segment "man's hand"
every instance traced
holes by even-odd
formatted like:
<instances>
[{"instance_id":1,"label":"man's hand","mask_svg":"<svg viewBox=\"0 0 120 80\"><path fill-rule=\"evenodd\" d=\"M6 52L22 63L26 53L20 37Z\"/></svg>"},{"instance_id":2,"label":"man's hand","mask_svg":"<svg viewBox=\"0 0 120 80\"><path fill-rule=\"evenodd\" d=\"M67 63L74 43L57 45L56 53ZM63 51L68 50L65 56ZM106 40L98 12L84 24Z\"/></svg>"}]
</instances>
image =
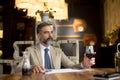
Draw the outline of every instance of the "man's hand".
<instances>
[{"instance_id":1,"label":"man's hand","mask_svg":"<svg viewBox=\"0 0 120 80\"><path fill-rule=\"evenodd\" d=\"M94 65L95 65L95 57L92 57L90 60L86 55L85 53L84 55L83 64L84 68L88 68ZM95 52L94 54L96 54Z\"/></svg>"},{"instance_id":2,"label":"man's hand","mask_svg":"<svg viewBox=\"0 0 120 80\"><path fill-rule=\"evenodd\" d=\"M41 73L45 71L46 69L42 66L33 66L33 73Z\"/></svg>"}]
</instances>

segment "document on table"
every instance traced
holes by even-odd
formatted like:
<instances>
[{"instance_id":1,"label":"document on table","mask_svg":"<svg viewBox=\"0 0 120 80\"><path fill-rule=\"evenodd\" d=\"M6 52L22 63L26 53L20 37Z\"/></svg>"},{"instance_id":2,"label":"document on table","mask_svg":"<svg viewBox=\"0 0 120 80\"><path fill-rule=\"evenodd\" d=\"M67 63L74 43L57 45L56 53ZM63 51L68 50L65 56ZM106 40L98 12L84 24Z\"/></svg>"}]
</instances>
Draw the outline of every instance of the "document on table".
<instances>
[{"instance_id":1,"label":"document on table","mask_svg":"<svg viewBox=\"0 0 120 80\"><path fill-rule=\"evenodd\" d=\"M53 69L49 71L44 74L49 74L62 73L75 72L83 72L88 71L92 71L94 69Z\"/></svg>"}]
</instances>

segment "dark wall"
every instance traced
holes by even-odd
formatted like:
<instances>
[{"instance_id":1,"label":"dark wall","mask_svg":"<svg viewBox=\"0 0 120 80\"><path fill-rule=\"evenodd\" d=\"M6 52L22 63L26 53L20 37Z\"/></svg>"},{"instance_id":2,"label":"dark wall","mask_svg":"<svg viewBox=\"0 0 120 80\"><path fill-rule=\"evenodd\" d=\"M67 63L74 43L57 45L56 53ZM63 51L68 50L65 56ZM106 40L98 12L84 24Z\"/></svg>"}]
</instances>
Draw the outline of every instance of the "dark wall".
<instances>
[{"instance_id":1,"label":"dark wall","mask_svg":"<svg viewBox=\"0 0 120 80\"><path fill-rule=\"evenodd\" d=\"M20 11L18 11L18 10L14 8L14 6L9 5L5 5L2 12L3 22L3 42L2 40L3 48L3 56L1 57L6 58L13 58L14 49L13 47L13 43L16 41L25 40L33 40L34 35L35 19L33 18L28 18L24 16L26 16L26 12ZM19 29L17 25L18 24L20 23L23 23L24 24L24 28L23 29ZM32 36L33 36L32 39L29 38Z\"/></svg>"}]
</instances>

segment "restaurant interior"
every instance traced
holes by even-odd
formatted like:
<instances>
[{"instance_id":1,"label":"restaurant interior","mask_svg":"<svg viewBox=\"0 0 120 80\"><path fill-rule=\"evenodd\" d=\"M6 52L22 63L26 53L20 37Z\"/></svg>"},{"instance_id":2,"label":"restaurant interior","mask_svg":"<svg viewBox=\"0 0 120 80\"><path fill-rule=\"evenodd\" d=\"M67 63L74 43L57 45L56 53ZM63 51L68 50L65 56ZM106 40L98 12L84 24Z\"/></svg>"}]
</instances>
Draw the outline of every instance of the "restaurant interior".
<instances>
[{"instance_id":1,"label":"restaurant interior","mask_svg":"<svg viewBox=\"0 0 120 80\"><path fill-rule=\"evenodd\" d=\"M36 25L43 21L50 21L54 23L56 31L54 37L55 35L55 41L58 41L60 44L60 46L65 53L69 56L76 56L78 62L82 60L83 54L84 56L86 46L88 46L90 42L92 42L94 49L96 53L95 57L96 59L96 64L91 67L100 68L113 68L115 67L114 62L114 55L117 51L117 45L120 41L120 17L119 19L120 13L120 0L0 0L0 61L0 70L3 70L2 74L3 73L9 73L11 72L11 68L9 60L13 60L14 59L13 55L16 53L15 50L15 45L17 45L17 49L18 47L19 49L20 56L23 56L21 52L25 50L26 47L32 44L36 44L37 40L36 35ZM28 42L28 44L25 44L25 42ZM15 42L19 44L18 45L16 44L15 43ZM9 61L4 61L4 60L8 60ZM31 42L29 43L29 41L33 41Z\"/></svg>"}]
</instances>

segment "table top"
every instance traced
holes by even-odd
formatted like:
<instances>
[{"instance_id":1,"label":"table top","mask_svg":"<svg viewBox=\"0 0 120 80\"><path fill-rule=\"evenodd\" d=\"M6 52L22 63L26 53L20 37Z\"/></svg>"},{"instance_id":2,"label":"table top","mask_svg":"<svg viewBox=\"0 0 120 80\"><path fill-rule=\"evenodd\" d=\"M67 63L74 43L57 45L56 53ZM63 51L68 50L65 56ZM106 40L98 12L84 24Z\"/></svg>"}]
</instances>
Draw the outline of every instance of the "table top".
<instances>
[{"instance_id":1,"label":"table top","mask_svg":"<svg viewBox=\"0 0 120 80\"><path fill-rule=\"evenodd\" d=\"M32 75L30 76L24 76L20 73L10 74L2 76L0 76L0 80L95 80L93 76L94 74L104 72L114 72L116 71L112 68L92 68L91 70L87 70L82 72L77 71L79 72L69 72L59 73L45 74L41 73L35 74L37 73L32 73ZM120 80L120 79L116 79L119 80Z\"/></svg>"}]
</instances>

